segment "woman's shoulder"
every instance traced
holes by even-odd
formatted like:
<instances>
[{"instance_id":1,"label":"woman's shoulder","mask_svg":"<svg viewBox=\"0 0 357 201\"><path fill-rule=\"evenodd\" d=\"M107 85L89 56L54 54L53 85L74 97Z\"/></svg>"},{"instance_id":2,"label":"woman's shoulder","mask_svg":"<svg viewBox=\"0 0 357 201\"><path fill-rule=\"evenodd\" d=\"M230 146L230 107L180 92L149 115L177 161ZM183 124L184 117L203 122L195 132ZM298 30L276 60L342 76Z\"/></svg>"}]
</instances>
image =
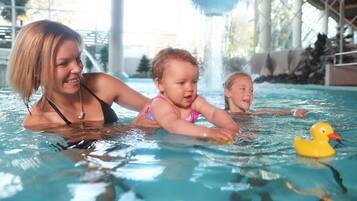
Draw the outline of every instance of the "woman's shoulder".
<instances>
[{"instance_id":1,"label":"woman's shoulder","mask_svg":"<svg viewBox=\"0 0 357 201\"><path fill-rule=\"evenodd\" d=\"M43 125L48 125L46 126L53 124L53 120L52 122L51 119L49 115L44 112L40 111L39 109L35 107L24 119L23 124L24 128L32 130L42 130Z\"/></svg>"},{"instance_id":2,"label":"woman's shoulder","mask_svg":"<svg viewBox=\"0 0 357 201\"><path fill-rule=\"evenodd\" d=\"M84 84L92 89L97 90L95 89L107 88L113 86L118 87L118 85L123 85L123 82L117 78L113 76L106 73L100 72L92 72L90 73L86 73L82 74L83 78L83 84Z\"/></svg>"},{"instance_id":3,"label":"woman's shoulder","mask_svg":"<svg viewBox=\"0 0 357 201\"><path fill-rule=\"evenodd\" d=\"M104 80L104 81L108 79L113 79L114 77L108 74L101 72L91 72L89 73L84 73L82 74L83 80L86 83L102 81Z\"/></svg>"},{"instance_id":4,"label":"woman's shoulder","mask_svg":"<svg viewBox=\"0 0 357 201\"><path fill-rule=\"evenodd\" d=\"M98 72L94 72L96 73L87 73L83 74L83 78L82 83L84 85L88 88L97 96L105 102L111 105L113 101L114 101L119 97L124 94L127 94L129 91L129 87L123 82L117 78L111 75L104 73Z\"/></svg>"},{"instance_id":5,"label":"woman's shoulder","mask_svg":"<svg viewBox=\"0 0 357 201\"><path fill-rule=\"evenodd\" d=\"M85 80L103 80L101 79L113 80L113 79L118 81L122 81L117 78L116 77L104 72L90 72L88 73L83 73L82 75Z\"/></svg>"},{"instance_id":6,"label":"woman's shoulder","mask_svg":"<svg viewBox=\"0 0 357 201\"><path fill-rule=\"evenodd\" d=\"M45 128L47 128L55 126L63 125L64 123L63 121L56 112L52 111L51 111L46 107L44 106L42 101L40 101L44 99L42 99L32 106L30 111L24 119L23 121L23 125L26 129L35 130L42 130Z\"/></svg>"}]
</instances>

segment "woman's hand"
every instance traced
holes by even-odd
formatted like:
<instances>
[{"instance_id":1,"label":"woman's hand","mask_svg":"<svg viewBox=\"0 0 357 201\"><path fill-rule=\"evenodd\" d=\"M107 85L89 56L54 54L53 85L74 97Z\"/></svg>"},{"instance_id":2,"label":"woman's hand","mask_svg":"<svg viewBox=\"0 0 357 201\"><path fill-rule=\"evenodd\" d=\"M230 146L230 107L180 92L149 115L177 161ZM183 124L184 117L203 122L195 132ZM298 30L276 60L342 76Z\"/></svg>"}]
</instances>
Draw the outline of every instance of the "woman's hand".
<instances>
[{"instance_id":1,"label":"woman's hand","mask_svg":"<svg viewBox=\"0 0 357 201\"><path fill-rule=\"evenodd\" d=\"M144 127L159 128L161 127L156 121L150 120L146 117L142 114L144 113L140 113L131 123L131 125L139 127Z\"/></svg>"}]
</instances>

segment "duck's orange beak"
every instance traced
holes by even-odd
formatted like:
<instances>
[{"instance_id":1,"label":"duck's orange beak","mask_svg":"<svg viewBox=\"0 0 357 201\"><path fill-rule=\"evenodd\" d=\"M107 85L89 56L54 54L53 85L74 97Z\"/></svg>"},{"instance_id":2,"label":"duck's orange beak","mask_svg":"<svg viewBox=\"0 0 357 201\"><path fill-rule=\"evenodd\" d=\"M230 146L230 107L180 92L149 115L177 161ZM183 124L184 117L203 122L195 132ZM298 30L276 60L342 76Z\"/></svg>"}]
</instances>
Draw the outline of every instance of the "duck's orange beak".
<instances>
[{"instance_id":1,"label":"duck's orange beak","mask_svg":"<svg viewBox=\"0 0 357 201\"><path fill-rule=\"evenodd\" d=\"M332 133L328 135L329 139L340 140L341 140L341 136L337 133Z\"/></svg>"}]
</instances>

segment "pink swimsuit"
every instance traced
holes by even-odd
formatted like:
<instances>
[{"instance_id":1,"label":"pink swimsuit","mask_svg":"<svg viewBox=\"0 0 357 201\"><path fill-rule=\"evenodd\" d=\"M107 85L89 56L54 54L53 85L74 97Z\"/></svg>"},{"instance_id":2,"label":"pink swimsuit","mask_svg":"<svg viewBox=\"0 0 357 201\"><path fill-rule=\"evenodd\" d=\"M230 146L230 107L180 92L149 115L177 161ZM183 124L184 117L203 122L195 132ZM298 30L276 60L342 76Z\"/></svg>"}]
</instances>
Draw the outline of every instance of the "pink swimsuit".
<instances>
[{"instance_id":1,"label":"pink swimsuit","mask_svg":"<svg viewBox=\"0 0 357 201\"><path fill-rule=\"evenodd\" d=\"M159 99L167 101L166 100L166 99L160 95L157 96L150 100L149 104L147 105L145 109L144 114L147 118L151 120L155 120L155 119L151 112L152 103L155 99ZM200 114L195 110L191 109L190 114L185 120L189 122L193 123L198 119Z\"/></svg>"}]
</instances>

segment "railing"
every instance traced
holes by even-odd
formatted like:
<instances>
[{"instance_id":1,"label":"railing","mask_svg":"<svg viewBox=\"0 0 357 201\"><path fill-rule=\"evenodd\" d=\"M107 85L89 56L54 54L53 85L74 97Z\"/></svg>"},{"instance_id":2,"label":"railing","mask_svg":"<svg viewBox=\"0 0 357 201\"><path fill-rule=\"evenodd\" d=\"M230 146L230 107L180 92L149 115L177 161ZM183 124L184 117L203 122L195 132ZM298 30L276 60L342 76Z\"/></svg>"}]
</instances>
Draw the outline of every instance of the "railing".
<instances>
[{"instance_id":1,"label":"railing","mask_svg":"<svg viewBox=\"0 0 357 201\"><path fill-rule=\"evenodd\" d=\"M0 26L0 48L11 48L12 40L12 27L10 26ZM16 27L16 31L17 33L20 29L20 27Z\"/></svg>"},{"instance_id":2,"label":"railing","mask_svg":"<svg viewBox=\"0 0 357 201\"><path fill-rule=\"evenodd\" d=\"M357 62L353 61L355 62L343 63L343 56L350 55L357 55L357 49L353 51L343 52L334 54L333 57L333 61L334 67L345 67L356 66L357 68ZM337 57L340 57L338 58L340 62L338 64L337 61ZM357 57L357 56L355 57L352 56L356 61Z\"/></svg>"},{"instance_id":3,"label":"railing","mask_svg":"<svg viewBox=\"0 0 357 201\"><path fill-rule=\"evenodd\" d=\"M10 50L12 42L12 27L10 26L0 26L0 65L5 66L6 66L8 61L8 57ZM99 31L79 30L77 30L81 35L83 39L84 44L88 46L102 46L108 43L108 37L107 33ZM96 60L87 50L84 45L83 50L84 54L86 58L90 60L90 61L93 65L95 71L104 71L103 68ZM18 32L21 28L22 27L16 27L16 32Z\"/></svg>"},{"instance_id":4,"label":"railing","mask_svg":"<svg viewBox=\"0 0 357 201\"><path fill-rule=\"evenodd\" d=\"M8 58L10 51L10 49L6 48L0 48L0 66L6 66L8 62Z\"/></svg>"},{"instance_id":5,"label":"railing","mask_svg":"<svg viewBox=\"0 0 357 201\"><path fill-rule=\"evenodd\" d=\"M89 45L103 45L108 43L108 39L107 34L108 33L100 31L80 30L75 30L80 33L83 38L83 40L84 44ZM11 47L12 37L12 30L11 26L6 26L2 25L1 27L0 25L0 48L9 48ZM21 27L16 27L16 32L18 32L19 31Z\"/></svg>"},{"instance_id":6,"label":"railing","mask_svg":"<svg viewBox=\"0 0 357 201\"><path fill-rule=\"evenodd\" d=\"M330 56L330 59L332 56L333 60L333 64L327 64L326 66L325 79L325 85L338 86L357 86L357 61L356 63L357 57L357 49L352 51L337 53L335 54ZM351 60L345 61L343 61L343 57L347 57L345 56L350 56ZM336 62L339 61L339 63Z\"/></svg>"}]
</instances>

